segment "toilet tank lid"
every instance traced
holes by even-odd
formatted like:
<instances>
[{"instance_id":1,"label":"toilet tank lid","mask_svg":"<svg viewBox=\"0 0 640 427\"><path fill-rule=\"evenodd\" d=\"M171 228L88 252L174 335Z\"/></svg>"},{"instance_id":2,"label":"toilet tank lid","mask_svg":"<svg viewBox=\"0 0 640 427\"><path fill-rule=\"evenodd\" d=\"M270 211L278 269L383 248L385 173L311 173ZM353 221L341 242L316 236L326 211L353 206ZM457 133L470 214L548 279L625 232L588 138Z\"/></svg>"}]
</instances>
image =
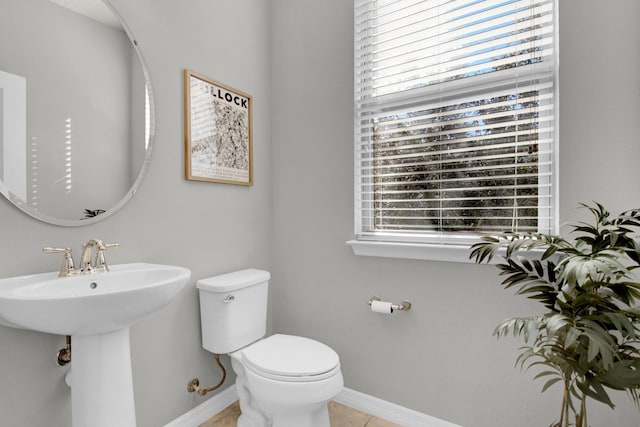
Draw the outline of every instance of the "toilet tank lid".
<instances>
[{"instance_id":1,"label":"toilet tank lid","mask_svg":"<svg viewBox=\"0 0 640 427\"><path fill-rule=\"evenodd\" d=\"M267 271L256 269L246 269L244 270L228 273L207 278L197 281L196 285L198 289L214 292L227 292L251 286L268 281L270 278L270 273Z\"/></svg>"}]
</instances>

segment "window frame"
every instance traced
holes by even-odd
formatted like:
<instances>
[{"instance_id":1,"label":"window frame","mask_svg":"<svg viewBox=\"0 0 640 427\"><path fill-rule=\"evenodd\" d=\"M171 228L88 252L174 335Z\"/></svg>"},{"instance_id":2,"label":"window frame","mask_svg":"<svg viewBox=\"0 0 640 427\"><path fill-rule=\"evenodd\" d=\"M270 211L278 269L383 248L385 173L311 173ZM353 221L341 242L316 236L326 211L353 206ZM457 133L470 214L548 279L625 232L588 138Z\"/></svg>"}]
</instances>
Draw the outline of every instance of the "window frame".
<instances>
[{"instance_id":1,"label":"window frame","mask_svg":"<svg viewBox=\"0 0 640 427\"><path fill-rule=\"evenodd\" d=\"M352 249L355 255L408 259L456 262L474 262L469 259L470 247L479 240L483 234L463 231L457 232L439 232L407 234L375 231L363 231L360 212L365 209L361 196L362 188L361 164L362 160L359 156L359 147L358 113L354 107L354 145L355 149L354 168L354 238L346 242ZM559 133L558 118L558 6L558 0L551 0L553 7L553 51L552 71L553 99L551 103L553 110L552 151L549 157L551 162L549 182L551 186L549 194L551 201L551 218L547 224L552 233L557 233L559 228L558 219L558 175L558 137ZM484 86L486 82L491 83L491 76L478 78L472 88ZM470 84L466 82L458 84L454 81L445 83L456 90L456 85L463 90ZM357 61L358 50L356 45L357 25L354 25L354 60ZM357 84L354 84L355 102L358 102ZM392 94L387 98L395 98L402 95ZM357 63L353 63L355 67L354 78L357 71ZM430 104L425 103L423 108L429 108ZM358 2L354 0L354 10Z\"/></svg>"}]
</instances>

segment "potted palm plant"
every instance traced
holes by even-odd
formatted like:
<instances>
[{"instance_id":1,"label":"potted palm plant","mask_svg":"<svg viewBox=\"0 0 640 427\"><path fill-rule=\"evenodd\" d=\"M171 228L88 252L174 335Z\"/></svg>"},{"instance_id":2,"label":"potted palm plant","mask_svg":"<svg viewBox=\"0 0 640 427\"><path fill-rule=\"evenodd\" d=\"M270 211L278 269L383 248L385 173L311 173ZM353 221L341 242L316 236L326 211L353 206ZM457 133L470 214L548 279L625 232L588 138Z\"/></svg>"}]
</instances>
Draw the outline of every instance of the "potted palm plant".
<instances>
[{"instance_id":1,"label":"potted palm plant","mask_svg":"<svg viewBox=\"0 0 640 427\"><path fill-rule=\"evenodd\" d=\"M593 206L582 205L593 214L594 222L571 224L572 241L559 236L537 233L505 233L495 236L487 236L472 247L470 257L478 263L489 262L500 257L496 264L503 278L502 285L506 288L517 288L516 293L540 302L546 308L542 315L527 317L518 317L505 320L496 327L494 334L498 337L512 335L523 338L525 343L515 363L522 368L537 367L543 368L534 378L544 380L542 392L557 384L562 386L562 401L559 419L551 427L587 427L587 399L593 399L615 408L609 394L610 390L625 390L635 404L640 408L640 308L635 304L640 298L640 284L633 271L640 267L640 242L633 235L640 227L640 210L631 210L614 217L601 205L597 203Z\"/></svg>"}]
</instances>

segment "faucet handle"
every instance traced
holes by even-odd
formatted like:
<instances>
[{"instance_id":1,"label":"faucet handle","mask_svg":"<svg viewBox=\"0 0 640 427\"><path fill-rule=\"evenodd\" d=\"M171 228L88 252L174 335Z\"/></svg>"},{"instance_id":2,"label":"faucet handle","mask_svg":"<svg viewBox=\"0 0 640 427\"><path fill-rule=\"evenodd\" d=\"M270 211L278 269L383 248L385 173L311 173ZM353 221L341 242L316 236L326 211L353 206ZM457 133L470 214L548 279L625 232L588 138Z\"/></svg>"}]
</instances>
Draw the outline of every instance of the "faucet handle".
<instances>
[{"instance_id":1,"label":"faucet handle","mask_svg":"<svg viewBox=\"0 0 640 427\"><path fill-rule=\"evenodd\" d=\"M102 244L102 247L98 247L95 260L95 270L105 272L110 271L105 257L104 252L108 248L120 246L120 243L110 243L108 244Z\"/></svg>"},{"instance_id":2,"label":"faucet handle","mask_svg":"<svg viewBox=\"0 0 640 427\"><path fill-rule=\"evenodd\" d=\"M74 265L72 255L71 256L72 251L70 247L64 248L44 247L43 250L44 253L63 253L64 255L62 265L59 273L59 277L67 277L73 274L74 270Z\"/></svg>"}]
</instances>

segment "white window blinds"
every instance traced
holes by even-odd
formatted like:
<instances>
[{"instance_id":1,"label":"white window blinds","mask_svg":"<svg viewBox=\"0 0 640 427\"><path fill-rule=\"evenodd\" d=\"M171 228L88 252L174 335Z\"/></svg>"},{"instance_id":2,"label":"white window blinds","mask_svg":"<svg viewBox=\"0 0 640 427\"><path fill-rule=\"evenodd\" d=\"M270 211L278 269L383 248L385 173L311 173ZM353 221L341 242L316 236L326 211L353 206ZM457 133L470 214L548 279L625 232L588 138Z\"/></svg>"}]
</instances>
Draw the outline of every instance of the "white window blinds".
<instances>
[{"instance_id":1,"label":"white window blinds","mask_svg":"<svg viewBox=\"0 0 640 427\"><path fill-rule=\"evenodd\" d=\"M554 0L381 0L375 1L355 0L356 232L359 238L385 238L413 241L438 236L467 235L508 230L552 232L555 226L555 155L554 151L555 61Z\"/></svg>"}]
</instances>

